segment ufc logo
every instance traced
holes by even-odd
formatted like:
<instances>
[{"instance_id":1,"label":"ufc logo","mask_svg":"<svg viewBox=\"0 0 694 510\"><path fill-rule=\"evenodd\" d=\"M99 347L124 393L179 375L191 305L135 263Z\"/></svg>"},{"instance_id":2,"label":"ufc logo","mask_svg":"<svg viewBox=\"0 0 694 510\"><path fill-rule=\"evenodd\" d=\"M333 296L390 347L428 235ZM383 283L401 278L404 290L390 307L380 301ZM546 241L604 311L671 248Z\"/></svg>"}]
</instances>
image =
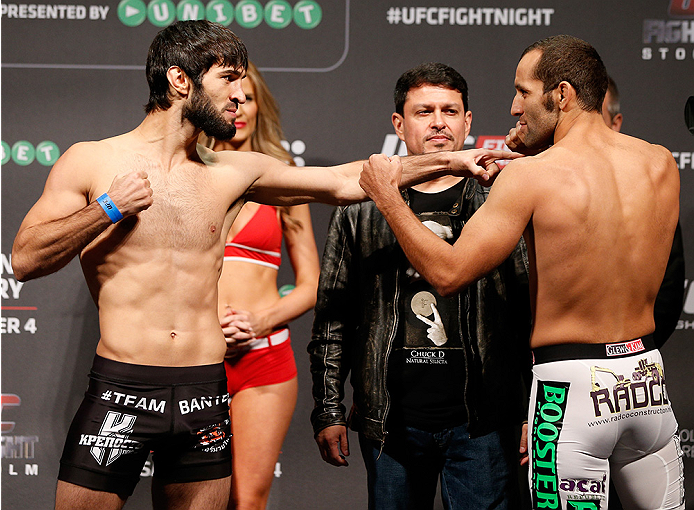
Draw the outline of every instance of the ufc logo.
<instances>
[{"instance_id":1,"label":"ufc logo","mask_svg":"<svg viewBox=\"0 0 694 510\"><path fill-rule=\"evenodd\" d=\"M670 0L669 14L674 17L694 17L694 2L691 0Z\"/></svg>"},{"instance_id":2,"label":"ufc logo","mask_svg":"<svg viewBox=\"0 0 694 510\"><path fill-rule=\"evenodd\" d=\"M20 406L21 400L19 396L15 394L2 394L0 398L0 408L3 412L3 415L6 407L13 407ZM2 433L12 432L15 427L15 422L11 421L2 421L0 427Z\"/></svg>"}]
</instances>

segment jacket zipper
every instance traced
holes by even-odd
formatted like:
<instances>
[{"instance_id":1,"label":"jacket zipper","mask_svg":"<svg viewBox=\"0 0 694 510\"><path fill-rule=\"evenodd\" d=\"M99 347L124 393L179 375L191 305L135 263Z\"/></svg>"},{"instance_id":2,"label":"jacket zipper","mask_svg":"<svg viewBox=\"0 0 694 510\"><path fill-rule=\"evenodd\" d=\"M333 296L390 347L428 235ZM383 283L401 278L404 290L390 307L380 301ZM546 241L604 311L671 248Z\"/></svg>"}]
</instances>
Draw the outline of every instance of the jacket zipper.
<instances>
[{"instance_id":1,"label":"jacket zipper","mask_svg":"<svg viewBox=\"0 0 694 510\"><path fill-rule=\"evenodd\" d=\"M400 269L396 267L395 278L395 291L393 303L394 310L393 311L394 320L393 324L393 328L390 333L386 349L386 354L384 362L384 391L386 398L383 421L381 422L382 434L381 442L378 459L382 453L387 433L385 426L390 407L390 396L387 387L388 366L389 358L391 352L394 339L396 334L399 321L398 307L400 288L400 282L399 277Z\"/></svg>"}]
</instances>

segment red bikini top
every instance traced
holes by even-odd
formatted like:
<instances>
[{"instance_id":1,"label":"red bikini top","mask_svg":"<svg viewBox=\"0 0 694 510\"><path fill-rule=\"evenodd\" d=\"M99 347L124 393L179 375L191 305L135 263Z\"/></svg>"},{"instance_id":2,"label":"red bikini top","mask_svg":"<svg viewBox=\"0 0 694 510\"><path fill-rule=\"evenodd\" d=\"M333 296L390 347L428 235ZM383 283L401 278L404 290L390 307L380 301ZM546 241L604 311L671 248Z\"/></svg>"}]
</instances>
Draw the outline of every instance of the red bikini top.
<instances>
[{"instance_id":1,"label":"red bikini top","mask_svg":"<svg viewBox=\"0 0 694 510\"><path fill-rule=\"evenodd\" d=\"M231 241L225 244L224 260L242 261L279 269L281 262L282 231L275 207L261 204L256 212L248 222L234 237Z\"/></svg>"}]
</instances>

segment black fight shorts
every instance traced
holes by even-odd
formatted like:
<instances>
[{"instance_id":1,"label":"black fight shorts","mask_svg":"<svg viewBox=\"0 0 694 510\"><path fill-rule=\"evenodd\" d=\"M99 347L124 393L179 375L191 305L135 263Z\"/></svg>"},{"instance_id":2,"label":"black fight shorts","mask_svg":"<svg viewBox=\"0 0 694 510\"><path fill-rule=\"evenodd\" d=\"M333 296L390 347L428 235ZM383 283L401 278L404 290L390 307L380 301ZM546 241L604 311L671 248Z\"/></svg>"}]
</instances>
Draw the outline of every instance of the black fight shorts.
<instances>
[{"instance_id":1,"label":"black fight shorts","mask_svg":"<svg viewBox=\"0 0 694 510\"><path fill-rule=\"evenodd\" d=\"M58 479L91 489L114 493L124 498L132 494L149 453L153 452L154 476L165 483L193 482L223 478L231 475L230 423L224 364L183 367L170 367L127 364L103 358L96 355L90 375L88 389L69 430L62 457Z\"/></svg>"}]
</instances>

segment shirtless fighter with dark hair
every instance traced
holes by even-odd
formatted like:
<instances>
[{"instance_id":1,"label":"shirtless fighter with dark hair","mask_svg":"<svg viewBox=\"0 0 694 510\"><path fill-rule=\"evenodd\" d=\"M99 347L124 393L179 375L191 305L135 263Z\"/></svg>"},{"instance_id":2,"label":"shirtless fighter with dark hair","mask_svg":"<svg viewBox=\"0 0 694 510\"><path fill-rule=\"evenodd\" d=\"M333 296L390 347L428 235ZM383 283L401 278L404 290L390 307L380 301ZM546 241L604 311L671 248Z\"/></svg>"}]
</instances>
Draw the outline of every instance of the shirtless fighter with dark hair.
<instances>
[{"instance_id":1,"label":"shirtless fighter with dark hair","mask_svg":"<svg viewBox=\"0 0 694 510\"><path fill-rule=\"evenodd\" d=\"M101 333L87 393L70 429L61 463L56 500L56 509L120 509L133 490L150 449L156 464L153 486L154 508L225 509L230 490L228 398L223 363L226 345L217 314L217 283L222 265L224 243L233 220L246 200L280 206L312 201L340 204L366 198L357 181L362 162L327 168L296 169L266 155L250 152L213 152L196 145L201 130L213 138L231 139L237 105L246 101L241 84L248 63L244 44L227 28L204 20L174 23L159 33L150 47L147 65L150 98L142 124L126 134L96 142L77 143L65 152L50 172L43 194L25 217L13 245L12 262L16 277L23 281L54 273L79 254L87 283L98 307ZM452 172L487 180L495 170L494 158L509 157L510 153L476 150L408 158L403 186Z\"/></svg>"}]
</instances>

